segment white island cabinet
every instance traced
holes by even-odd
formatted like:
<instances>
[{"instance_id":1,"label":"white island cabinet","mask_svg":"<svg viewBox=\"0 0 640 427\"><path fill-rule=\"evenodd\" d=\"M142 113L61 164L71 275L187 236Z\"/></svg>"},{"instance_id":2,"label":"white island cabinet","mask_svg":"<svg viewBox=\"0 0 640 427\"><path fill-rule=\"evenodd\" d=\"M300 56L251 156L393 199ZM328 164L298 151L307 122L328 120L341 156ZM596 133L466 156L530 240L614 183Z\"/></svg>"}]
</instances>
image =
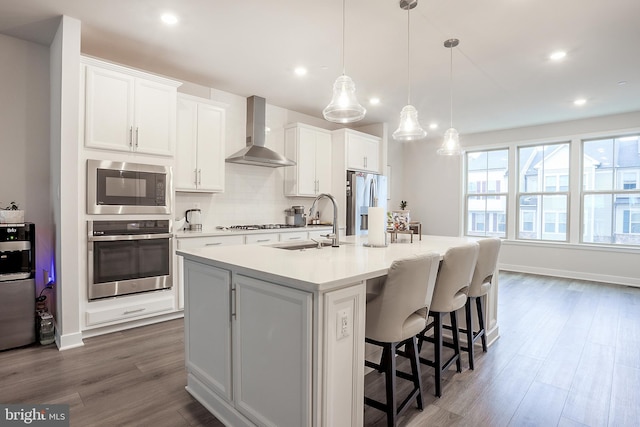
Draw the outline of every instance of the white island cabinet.
<instances>
[{"instance_id":1,"label":"white island cabinet","mask_svg":"<svg viewBox=\"0 0 640 427\"><path fill-rule=\"evenodd\" d=\"M444 254L447 249L476 239L435 236L425 236L413 243L392 244L385 248L367 248L357 237L349 236L336 248L286 250L267 245L242 245L177 251L184 257L186 300L185 311L187 390L222 422L231 426L359 426L363 425L365 300L367 280L385 276L393 260L421 253L434 252ZM490 343L498 337L496 282L487 300L487 336Z\"/></svg>"}]
</instances>

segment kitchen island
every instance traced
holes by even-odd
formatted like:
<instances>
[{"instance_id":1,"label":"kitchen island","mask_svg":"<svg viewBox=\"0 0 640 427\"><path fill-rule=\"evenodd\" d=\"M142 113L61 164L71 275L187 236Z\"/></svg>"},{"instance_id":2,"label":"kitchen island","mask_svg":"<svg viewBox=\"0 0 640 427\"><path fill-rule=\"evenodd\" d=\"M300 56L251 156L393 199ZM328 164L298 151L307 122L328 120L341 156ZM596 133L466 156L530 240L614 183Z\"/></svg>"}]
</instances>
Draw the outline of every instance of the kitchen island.
<instances>
[{"instance_id":1,"label":"kitchen island","mask_svg":"<svg viewBox=\"0 0 640 427\"><path fill-rule=\"evenodd\" d=\"M393 261L407 256L434 251L442 255L447 249L475 239L424 235L420 241L395 243L383 248L364 247L366 241L352 236L342 240L339 248L325 247L321 249L289 250L269 245L249 245L207 248L177 251L184 259L185 303L185 355L188 374L187 390L226 425L323 426L359 426L363 424L365 307L367 283L384 277ZM487 337L490 343L497 338L497 286L494 286L486 304Z\"/></svg>"}]
</instances>

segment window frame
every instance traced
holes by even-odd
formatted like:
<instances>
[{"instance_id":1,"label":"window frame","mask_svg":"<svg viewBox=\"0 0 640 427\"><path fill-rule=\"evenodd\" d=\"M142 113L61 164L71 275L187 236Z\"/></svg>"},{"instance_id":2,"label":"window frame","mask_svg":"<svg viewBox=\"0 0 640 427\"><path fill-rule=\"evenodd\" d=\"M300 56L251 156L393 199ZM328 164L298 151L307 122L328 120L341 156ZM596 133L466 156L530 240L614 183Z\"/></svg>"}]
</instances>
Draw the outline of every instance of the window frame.
<instances>
[{"instance_id":1,"label":"window frame","mask_svg":"<svg viewBox=\"0 0 640 427\"><path fill-rule=\"evenodd\" d=\"M514 231L514 240L526 242L536 242L569 243L571 238L570 232L571 216L572 152L572 140L562 140L560 141L550 141L537 143L521 144L515 144L515 155L516 159L515 164L516 171L515 194L515 207L516 223L518 226ZM566 191L559 191L560 185L560 177L566 175L550 169L550 173L546 175L544 165L542 176L536 180L537 188L535 191L522 191L521 175L521 149L534 148L552 146L557 146L560 150L564 144L568 152L569 160L567 166L567 175L568 179ZM542 238L546 234L544 217L545 213L543 200L545 196L564 196L566 200L565 208L566 216L564 239L556 239ZM522 230L523 220L521 220L522 210L520 202L523 196L527 196L540 198L541 201L538 207L540 216L534 214L534 226L532 232L538 234L541 238L528 238L520 236ZM550 176L554 177L556 191L546 191L546 179ZM544 153L542 157L543 165L545 156ZM561 234L556 232L548 234ZM539 224L536 222L539 216ZM560 212L555 209L554 212Z\"/></svg>"},{"instance_id":2,"label":"window frame","mask_svg":"<svg viewBox=\"0 0 640 427\"><path fill-rule=\"evenodd\" d=\"M640 243L634 243L626 242L616 243L616 235L621 234L640 237L640 233L633 233L631 217L634 212L640 211L640 207L627 206L622 208L623 217L625 210L629 212L629 232L617 233L616 201L616 197L636 197L640 199L640 169L631 170L627 170L623 167L612 165L612 181L610 189L589 190L585 189L585 182L588 178L586 174L584 161L585 155L585 144L589 142L611 140L614 145L611 151L615 153L615 145L619 139L634 137L638 138L637 144L640 152L640 132L634 132L636 133L624 135L604 135L600 137L588 138L584 138L579 141L580 145L580 176L581 180L580 185L580 214L579 243L586 245L597 245L611 247L625 247L640 248ZM603 242L585 241L585 223L586 219L585 210L585 198L589 196L611 196L611 214L609 242ZM636 174L636 188L624 189L624 178L625 174ZM616 188L619 184L618 180L622 184L622 188ZM595 173L592 181L595 182ZM595 218L590 218L593 223ZM624 231L624 222L622 228Z\"/></svg>"},{"instance_id":3,"label":"window frame","mask_svg":"<svg viewBox=\"0 0 640 427\"><path fill-rule=\"evenodd\" d=\"M463 207L464 211L463 232L463 236L474 237L498 237L502 239L508 239L509 213L509 182L511 178L509 171L509 165L510 147L497 147L491 148L465 151L463 165ZM505 186L498 191L490 191L489 176L489 171L495 170L487 167L481 170L487 174L487 181L483 184L476 180L469 182L469 155L475 153L484 153L488 157L490 152L504 151L507 157L506 165L506 171L508 180ZM484 229L482 233L471 234L469 229L471 218L470 214L479 215L481 212L469 212L469 200L474 197L479 197L483 198L485 203L484 216ZM487 202L490 200L499 200L504 196L504 212L491 211L487 211ZM475 193L469 193L469 185L475 183ZM504 215L504 223L500 223L498 219L500 215ZM492 227L494 222L496 225L496 230L486 230ZM496 189L503 186L495 184ZM501 224L504 229L500 230ZM495 217L495 221L491 219Z\"/></svg>"}]
</instances>

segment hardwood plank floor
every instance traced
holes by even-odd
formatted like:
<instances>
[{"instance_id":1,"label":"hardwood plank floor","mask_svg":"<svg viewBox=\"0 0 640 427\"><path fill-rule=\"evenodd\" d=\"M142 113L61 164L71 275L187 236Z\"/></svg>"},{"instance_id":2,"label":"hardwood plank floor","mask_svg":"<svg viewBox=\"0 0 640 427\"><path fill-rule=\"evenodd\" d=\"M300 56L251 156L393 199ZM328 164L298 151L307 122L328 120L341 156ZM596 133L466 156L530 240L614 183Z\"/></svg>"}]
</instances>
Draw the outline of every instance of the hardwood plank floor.
<instances>
[{"instance_id":1,"label":"hardwood plank floor","mask_svg":"<svg viewBox=\"0 0 640 427\"><path fill-rule=\"evenodd\" d=\"M444 377L442 398L434 397L433 369L422 366L425 408L421 413L412 405L400 419L400 426L640 426L640 289L590 282L505 272L500 272L499 314L500 338L485 354L477 346L475 371L468 370L466 354L463 358L463 373L456 373L454 366ZM70 405L72 426L219 426L223 425L185 391L183 320L168 322L86 339L84 347L60 352L53 346L35 346L0 352L0 403L65 403ZM383 399L384 385L383 376L374 371L365 377L366 394L378 399ZM365 425L375 427L386 425L384 413L365 406ZM409 385L398 379L399 394ZM425 345L422 355L429 357L429 346ZM399 368L408 370L405 362L399 360Z\"/></svg>"}]
</instances>

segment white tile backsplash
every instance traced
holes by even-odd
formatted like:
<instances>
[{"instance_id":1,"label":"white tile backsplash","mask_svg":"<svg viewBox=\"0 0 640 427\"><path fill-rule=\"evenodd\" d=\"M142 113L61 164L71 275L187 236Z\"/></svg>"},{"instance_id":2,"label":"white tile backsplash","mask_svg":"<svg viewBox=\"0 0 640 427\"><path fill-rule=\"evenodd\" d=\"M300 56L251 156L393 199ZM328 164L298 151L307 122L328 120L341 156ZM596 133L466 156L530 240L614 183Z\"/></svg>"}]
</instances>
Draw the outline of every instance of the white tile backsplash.
<instances>
[{"instance_id":1,"label":"white tile backsplash","mask_svg":"<svg viewBox=\"0 0 640 427\"><path fill-rule=\"evenodd\" d=\"M176 219L183 217L186 210L193 208L198 204L202 210L202 219L204 228L213 228L219 225L285 223L285 215L284 210L294 205L303 205L308 210L313 202L312 198L292 198L283 196L283 172L281 168L272 168L226 163L225 168L225 192L216 194L206 193L176 193Z\"/></svg>"}]
</instances>

